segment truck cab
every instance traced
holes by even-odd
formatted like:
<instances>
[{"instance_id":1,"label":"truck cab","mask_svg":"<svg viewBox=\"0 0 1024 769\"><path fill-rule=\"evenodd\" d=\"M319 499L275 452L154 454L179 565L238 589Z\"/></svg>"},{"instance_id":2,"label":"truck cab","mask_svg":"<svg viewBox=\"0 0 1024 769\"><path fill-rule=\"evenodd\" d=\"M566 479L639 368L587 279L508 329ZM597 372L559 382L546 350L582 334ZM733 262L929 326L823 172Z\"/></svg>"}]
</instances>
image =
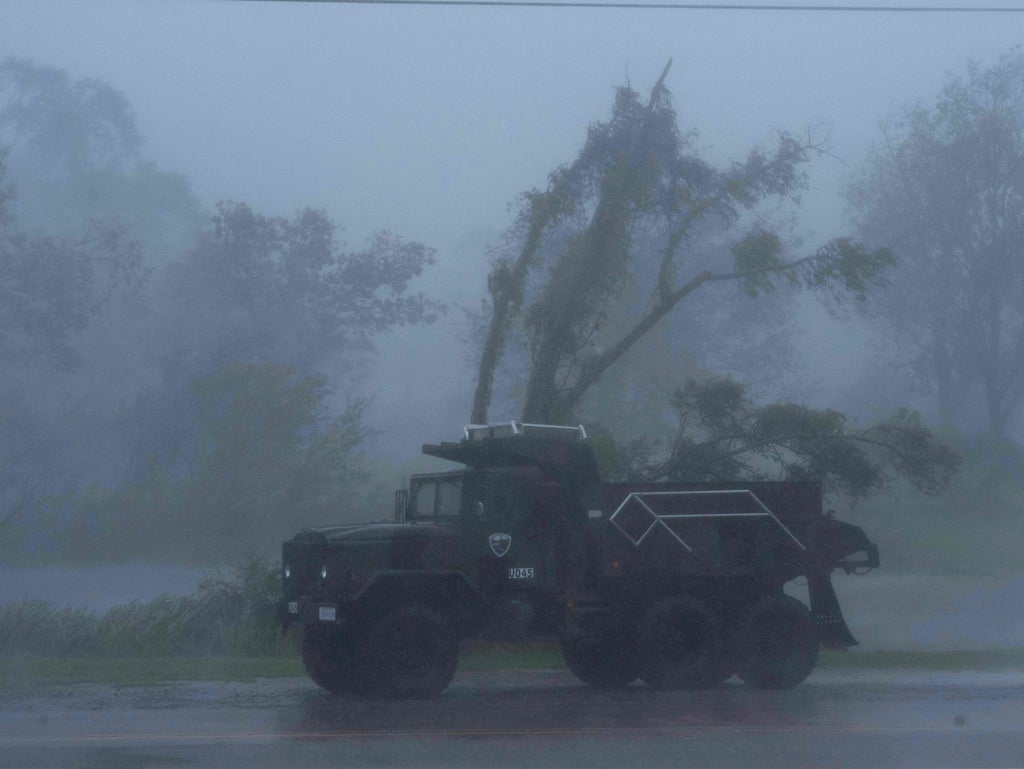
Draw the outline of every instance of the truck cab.
<instances>
[{"instance_id":1,"label":"truck cab","mask_svg":"<svg viewBox=\"0 0 1024 769\"><path fill-rule=\"evenodd\" d=\"M398 507L398 518L408 523L441 524L451 528L458 540L460 568L469 586L478 595L484 608L480 618L480 635L493 640L512 641L541 636L557 637L561 603L566 590L566 564L571 536L568 531L568 505L557 484L546 480L541 469L535 465L488 467L448 473L413 475L405 504Z\"/></svg>"}]
</instances>

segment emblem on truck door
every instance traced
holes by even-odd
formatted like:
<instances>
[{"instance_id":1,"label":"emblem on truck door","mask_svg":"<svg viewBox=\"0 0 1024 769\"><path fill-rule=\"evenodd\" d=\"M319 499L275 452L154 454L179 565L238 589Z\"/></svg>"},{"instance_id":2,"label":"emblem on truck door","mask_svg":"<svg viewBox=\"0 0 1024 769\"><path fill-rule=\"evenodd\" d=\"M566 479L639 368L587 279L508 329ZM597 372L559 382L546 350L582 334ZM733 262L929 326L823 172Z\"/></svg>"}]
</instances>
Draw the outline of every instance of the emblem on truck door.
<instances>
[{"instance_id":1,"label":"emblem on truck door","mask_svg":"<svg viewBox=\"0 0 1024 769\"><path fill-rule=\"evenodd\" d=\"M492 551L498 558L505 556L509 550L511 543L511 536L505 533L494 533L489 536L489 544Z\"/></svg>"}]
</instances>

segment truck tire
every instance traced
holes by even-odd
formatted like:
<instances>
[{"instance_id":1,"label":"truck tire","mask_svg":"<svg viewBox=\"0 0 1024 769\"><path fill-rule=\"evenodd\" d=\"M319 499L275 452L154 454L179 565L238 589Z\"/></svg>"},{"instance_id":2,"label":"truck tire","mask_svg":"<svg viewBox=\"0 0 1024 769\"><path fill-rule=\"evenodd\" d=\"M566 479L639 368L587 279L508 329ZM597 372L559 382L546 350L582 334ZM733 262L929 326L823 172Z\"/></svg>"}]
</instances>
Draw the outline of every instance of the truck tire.
<instances>
[{"instance_id":1,"label":"truck tire","mask_svg":"<svg viewBox=\"0 0 1024 769\"><path fill-rule=\"evenodd\" d=\"M569 670L579 680L588 685L603 689L620 689L632 684L640 676L635 644L627 640L616 637L610 637L596 641L562 641L563 657Z\"/></svg>"},{"instance_id":2,"label":"truck tire","mask_svg":"<svg viewBox=\"0 0 1024 769\"><path fill-rule=\"evenodd\" d=\"M338 628L319 627L306 624L302 626L301 645L301 653L305 669L314 683L332 694L340 694L350 691L353 654L351 639Z\"/></svg>"},{"instance_id":3,"label":"truck tire","mask_svg":"<svg viewBox=\"0 0 1024 769\"><path fill-rule=\"evenodd\" d=\"M742 647L740 651L739 677L750 686L761 689L786 689L800 684L813 670L818 660L819 642L817 629L808 610L800 601L784 594L762 599L747 611L741 625Z\"/></svg>"},{"instance_id":4,"label":"truck tire","mask_svg":"<svg viewBox=\"0 0 1024 769\"><path fill-rule=\"evenodd\" d=\"M716 615L702 602L694 598L678 596L663 600L653 605L641 621L639 631L640 677L652 688L670 690L701 688L717 685L723 679L720 643L720 624Z\"/></svg>"},{"instance_id":5,"label":"truck tire","mask_svg":"<svg viewBox=\"0 0 1024 769\"><path fill-rule=\"evenodd\" d=\"M355 667L357 672L353 681L353 689L360 695L385 698L424 698L438 695L448 686L455 672L458 661L458 636L439 613L422 606L410 605L390 611L372 623L360 640Z\"/></svg>"}]
</instances>

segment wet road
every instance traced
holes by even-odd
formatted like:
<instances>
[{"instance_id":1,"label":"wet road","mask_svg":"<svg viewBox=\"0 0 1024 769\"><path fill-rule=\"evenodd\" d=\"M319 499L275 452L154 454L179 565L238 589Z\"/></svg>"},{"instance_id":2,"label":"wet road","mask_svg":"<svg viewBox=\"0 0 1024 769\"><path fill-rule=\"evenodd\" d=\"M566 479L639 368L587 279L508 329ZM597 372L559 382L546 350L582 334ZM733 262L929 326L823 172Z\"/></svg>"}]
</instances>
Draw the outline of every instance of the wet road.
<instances>
[{"instance_id":1,"label":"wet road","mask_svg":"<svg viewBox=\"0 0 1024 769\"><path fill-rule=\"evenodd\" d=\"M91 769L115 767L239 767L541 767L633 768L659 767L1024 767L1024 676L1017 674L927 674L817 671L806 684L787 692L758 692L733 682L713 691L660 694L639 686L609 694L582 687L565 671L461 673L441 699L404 702L365 702L329 697L303 679L262 680L255 683L194 683L134 688L82 685L0 693L0 767Z\"/></svg>"}]
</instances>

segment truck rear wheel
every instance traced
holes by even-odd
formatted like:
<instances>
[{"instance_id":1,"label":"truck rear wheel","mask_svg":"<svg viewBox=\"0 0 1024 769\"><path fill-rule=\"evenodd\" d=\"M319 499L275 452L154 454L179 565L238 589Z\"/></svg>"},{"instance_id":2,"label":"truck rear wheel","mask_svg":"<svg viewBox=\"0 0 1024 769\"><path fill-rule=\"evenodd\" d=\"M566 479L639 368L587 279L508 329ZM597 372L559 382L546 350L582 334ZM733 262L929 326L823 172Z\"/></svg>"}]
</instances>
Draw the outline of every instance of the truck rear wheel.
<instances>
[{"instance_id":1,"label":"truck rear wheel","mask_svg":"<svg viewBox=\"0 0 1024 769\"><path fill-rule=\"evenodd\" d=\"M320 627L307 624L302 626L301 653L305 669L310 677L317 685L331 693L336 694L344 693L350 690L353 658L353 650L351 639L340 629L332 627Z\"/></svg>"},{"instance_id":2,"label":"truck rear wheel","mask_svg":"<svg viewBox=\"0 0 1024 769\"><path fill-rule=\"evenodd\" d=\"M458 661L458 637L439 613L425 607L412 605L393 610L372 623L361 640L356 660L356 675L353 688L360 694L388 698L419 698L439 695L448 685L455 672Z\"/></svg>"},{"instance_id":3,"label":"truck rear wheel","mask_svg":"<svg viewBox=\"0 0 1024 769\"><path fill-rule=\"evenodd\" d=\"M640 676L650 686L657 689L675 690L713 686L723 680L720 641L720 624L716 615L702 602L694 598L678 596L657 602L646 614L641 622L639 630Z\"/></svg>"},{"instance_id":4,"label":"truck rear wheel","mask_svg":"<svg viewBox=\"0 0 1024 769\"><path fill-rule=\"evenodd\" d=\"M743 646L740 653L739 677L750 686L763 689L785 689L798 685L813 671L818 659L819 641L817 630L808 610L800 601L784 594L762 599L749 609L740 625Z\"/></svg>"},{"instance_id":5,"label":"truck rear wheel","mask_svg":"<svg viewBox=\"0 0 1024 769\"><path fill-rule=\"evenodd\" d=\"M640 676L635 644L616 635L607 638L594 641L563 641L562 648L563 656L567 666L576 678L588 685L604 689L617 689L627 687Z\"/></svg>"}]
</instances>

